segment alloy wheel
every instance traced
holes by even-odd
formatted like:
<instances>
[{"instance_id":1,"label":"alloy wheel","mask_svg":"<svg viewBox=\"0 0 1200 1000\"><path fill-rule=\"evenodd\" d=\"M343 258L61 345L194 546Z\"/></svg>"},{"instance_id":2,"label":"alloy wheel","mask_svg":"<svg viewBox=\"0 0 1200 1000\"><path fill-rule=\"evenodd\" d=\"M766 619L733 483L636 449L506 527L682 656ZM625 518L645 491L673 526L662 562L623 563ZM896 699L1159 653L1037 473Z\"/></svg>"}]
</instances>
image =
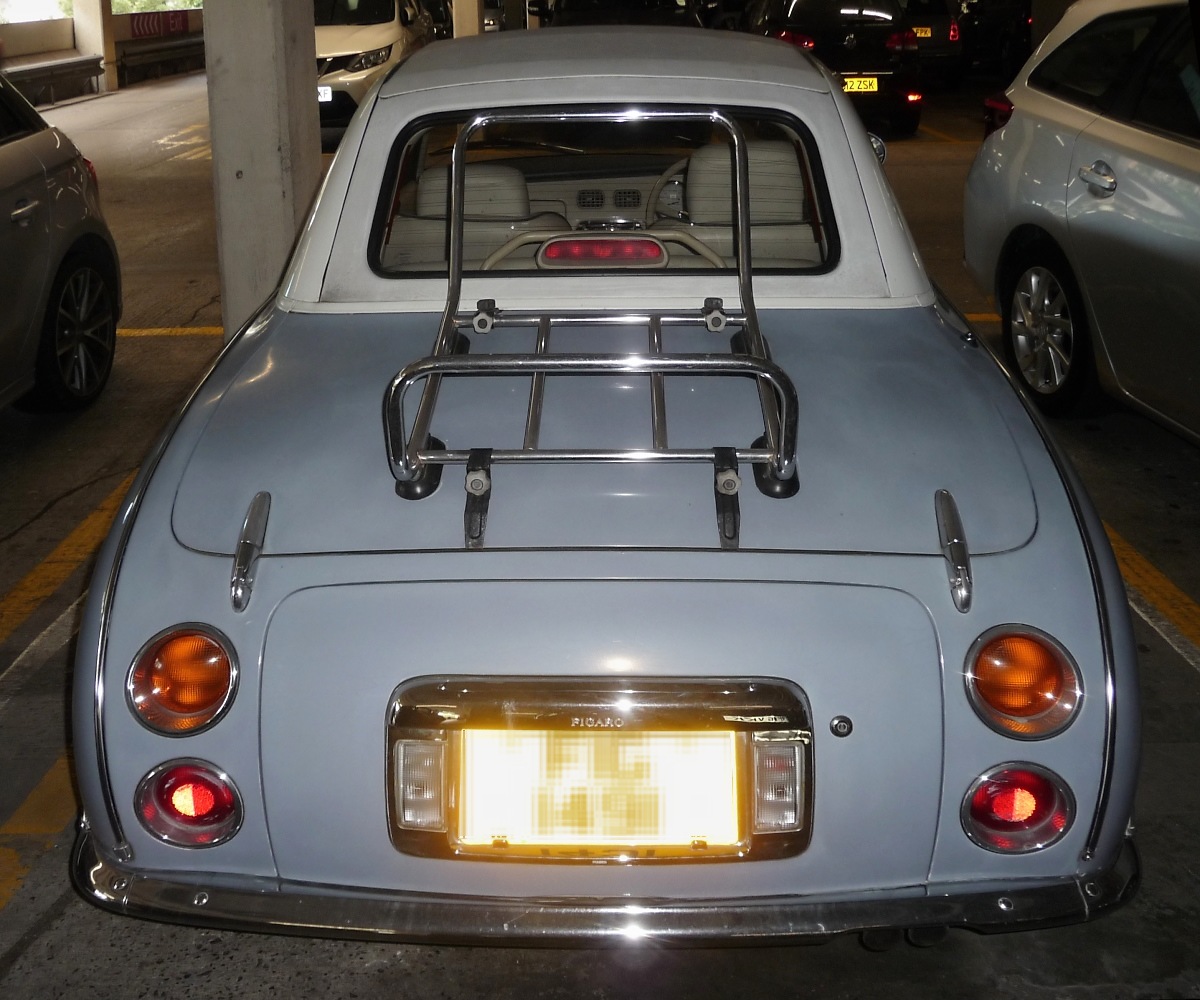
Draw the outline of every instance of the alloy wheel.
<instances>
[{"instance_id":1,"label":"alloy wheel","mask_svg":"<svg viewBox=\"0 0 1200 1000\"><path fill-rule=\"evenodd\" d=\"M1009 334L1017 366L1025 383L1035 392L1046 395L1053 395L1063 390L1072 374L1076 341L1074 325L1067 293L1052 271L1042 266L1034 266L1025 271L1017 281L1013 294Z\"/></svg>"}]
</instances>

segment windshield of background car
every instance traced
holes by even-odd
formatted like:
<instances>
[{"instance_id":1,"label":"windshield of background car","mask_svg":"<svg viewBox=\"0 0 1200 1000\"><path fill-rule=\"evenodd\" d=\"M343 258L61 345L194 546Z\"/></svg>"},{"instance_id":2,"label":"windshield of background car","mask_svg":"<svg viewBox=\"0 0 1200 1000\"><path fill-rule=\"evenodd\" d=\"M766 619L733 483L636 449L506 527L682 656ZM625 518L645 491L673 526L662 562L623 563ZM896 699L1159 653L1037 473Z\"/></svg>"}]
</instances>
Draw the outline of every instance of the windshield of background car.
<instances>
[{"instance_id":1,"label":"windshield of background car","mask_svg":"<svg viewBox=\"0 0 1200 1000\"><path fill-rule=\"evenodd\" d=\"M868 3L840 2L836 0L770 0L769 16L777 21L799 24L838 21L845 24L890 24L900 21L900 10L895 0L880 0Z\"/></svg>"},{"instance_id":2,"label":"windshield of background car","mask_svg":"<svg viewBox=\"0 0 1200 1000\"><path fill-rule=\"evenodd\" d=\"M737 269L737 253L731 140L724 127L694 112L691 119L568 120L490 123L472 132L464 150L463 270L543 271L569 266L568 253L581 254L579 266L610 270L651 267L685 270ZM750 257L754 271L812 272L828 270L836 260L837 244L827 191L811 134L799 122L783 117L737 115L746 143L749 180ZM446 274L448 262L451 154L465 119L425 122L399 139L379 205L371 263L378 273L390 276Z\"/></svg>"},{"instance_id":3,"label":"windshield of background car","mask_svg":"<svg viewBox=\"0 0 1200 1000\"><path fill-rule=\"evenodd\" d=\"M387 23L396 17L395 0L314 0L315 25L319 26L340 25L352 25L356 26Z\"/></svg>"},{"instance_id":4,"label":"windshield of background car","mask_svg":"<svg viewBox=\"0 0 1200 1000\"><path fill-rule=\"evenodd\" d=\"M1092 109L1104 110L1113 90L1126 84L1143 45L1164 19L1177 13L1178 7L1141 9L1101 17L1087 25L1057 47L1030 73L1028 85Z\"/></svg>"}]
</instances>

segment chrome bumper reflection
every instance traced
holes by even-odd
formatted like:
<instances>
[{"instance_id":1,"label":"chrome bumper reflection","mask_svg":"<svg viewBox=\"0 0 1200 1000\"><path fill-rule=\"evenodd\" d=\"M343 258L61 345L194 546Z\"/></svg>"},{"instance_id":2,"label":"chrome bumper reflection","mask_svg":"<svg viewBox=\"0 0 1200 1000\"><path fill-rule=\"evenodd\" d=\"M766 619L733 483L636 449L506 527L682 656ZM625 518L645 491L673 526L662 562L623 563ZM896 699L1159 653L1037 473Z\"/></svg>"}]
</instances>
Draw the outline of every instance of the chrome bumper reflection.
<instances>
[{"instance_id":1,"label":"chrome bumper reflection","mask_svg":"<svg viewBox=\"0 0 1200 1000\"><path fill-rule=\"evenodd\" d=\"M587 946L649 942L673 945L725 943L746 944L830 936L876 928L959 927L984 932L1030 929L1091 920L1132 898L1139 880L1139 864L1132 840L1126 840L1113 867L1084 880L1071 878L1027 888L1016 886L952 895L929 894L917 886L907 898L866 894L833 901L814 901L796 896L711 900L586 901L467 897L419 893L382 893L283 883L272 879L238 878L236 884L188 883L134 873L98 856L88 830L81 829L74 848L71 876L84 897L104 909L137 917L217 928L336 937L381 938L419 942L557 944Z\"/></svg>"}]
</instances>

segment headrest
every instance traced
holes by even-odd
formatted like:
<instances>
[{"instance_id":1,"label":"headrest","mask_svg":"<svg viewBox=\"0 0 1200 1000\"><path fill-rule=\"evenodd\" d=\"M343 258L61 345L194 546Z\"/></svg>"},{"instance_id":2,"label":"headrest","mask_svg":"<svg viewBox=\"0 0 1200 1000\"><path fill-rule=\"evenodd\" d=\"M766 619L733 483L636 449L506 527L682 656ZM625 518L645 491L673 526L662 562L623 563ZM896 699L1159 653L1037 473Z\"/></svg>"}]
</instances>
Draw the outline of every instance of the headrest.
<instances>
[{"instance_id":1,"label":"headrest","mask_svg":"<svg viewBox=\"0 0 1200 1000\"><path fill-rule=\"evenodd\" d=\"M483 219L488 218L517 219L527 218L530 213L527 186L522 172L514 167L500 164L478 163L465 166L465 218ZM416 211L418 216L429 218L445 218L448 207L448 189L449 169L444 167L428 168L421 175L418 183Z\"/></svg>"},{"instance_id":2,"label":"headrest","mask_svg":"<svg viewBox=\"0 0 1200 1000\"><path fill-rule=\"evenodd\" d=\"M751 223L803 223L806 218L805 190L797 155L790 142L779 141L753 141L747 143ZM699 224L730 224L733 218L732 155L730 144L721 143L700 147L690 157L686 181L686 200L690 221Z\"/></svg>"}]
</instances>

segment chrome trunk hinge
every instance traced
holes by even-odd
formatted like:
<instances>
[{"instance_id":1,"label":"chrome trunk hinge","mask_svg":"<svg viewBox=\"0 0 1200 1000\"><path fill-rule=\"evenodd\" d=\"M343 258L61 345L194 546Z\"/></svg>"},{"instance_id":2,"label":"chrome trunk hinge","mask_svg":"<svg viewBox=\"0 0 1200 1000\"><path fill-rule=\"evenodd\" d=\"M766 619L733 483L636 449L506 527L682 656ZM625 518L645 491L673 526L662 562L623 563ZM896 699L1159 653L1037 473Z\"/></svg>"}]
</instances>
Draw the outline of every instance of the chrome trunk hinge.
<instances>
[{"instance_id":1,"label":"chrome trunk hinge","mask_svg":"<svg viewBox=\"0 0 1200 1000\"><path fill-rule=\"evenodd\" d=\"M231 603L235 612L243 612L250 602L258 561L262 552L272 496L267 492L258 492L250 503L235 551L233 571L231 578Z\"/></svg>"},{"instance_id":2,"label":"chrome trunk hinge","mask_svg":"<svg viewBox=\"0 0 1200 1000\"><path fill-rule=\"evenodd\" d=\"M960 613L968 613L971 607L973 591L969 552L957 506L952 494L946 490L938 490L935 494L935 508L941 551L946 561L947 573L953 604Z\"/></svg>"}]
</instances>

